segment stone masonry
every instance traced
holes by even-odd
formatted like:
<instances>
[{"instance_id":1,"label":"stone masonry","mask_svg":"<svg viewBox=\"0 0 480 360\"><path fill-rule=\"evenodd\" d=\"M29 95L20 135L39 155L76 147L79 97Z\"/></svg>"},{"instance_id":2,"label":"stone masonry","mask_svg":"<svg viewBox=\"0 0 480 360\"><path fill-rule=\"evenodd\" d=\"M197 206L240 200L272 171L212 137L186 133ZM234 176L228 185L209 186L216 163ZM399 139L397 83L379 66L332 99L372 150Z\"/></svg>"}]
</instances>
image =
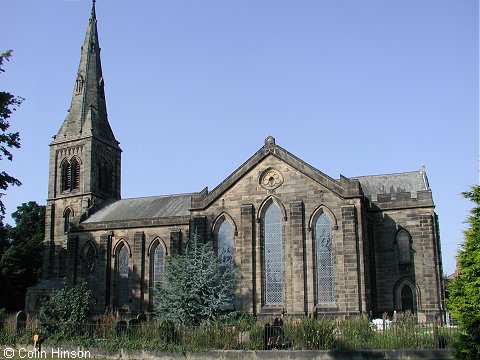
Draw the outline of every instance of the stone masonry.
<instances>
[{"instance_id":1,"label":"stone masonry","mask_svg":"<svg viewBox=\"0 0 480 360\"><path fill-rule=\"evenodd\" d=\"M421 321L444 314L441 254L437 215L425 169L404 173L333 179L277 145L273 137L267 137L263 146L213 190L133 199L121 199L121 150L108 121L100 60L96 13L93 5L83 46L69 113L50 146L49 186L47 206L42 281L28 291L25 310L33 312L50 290L59 287L64 276L74 283L85 281L93 292L96 312L101 313L108 309L118 313L148 314L155 310L155 288L161 280L162 269L168 258L183 251L188 241L212 242L219 253L225 241L231 244L233 261L240 278L233 301L236 310L261 317L283 314L287 316L343 316L371 313L378 316L385 312L392 314L396 311L412 310ZM275 221L278 230L272 230L267 213L269 208L278 210L280 215ZM266 294L275 294L273 302Z\"/></svg>"}]
</instances>

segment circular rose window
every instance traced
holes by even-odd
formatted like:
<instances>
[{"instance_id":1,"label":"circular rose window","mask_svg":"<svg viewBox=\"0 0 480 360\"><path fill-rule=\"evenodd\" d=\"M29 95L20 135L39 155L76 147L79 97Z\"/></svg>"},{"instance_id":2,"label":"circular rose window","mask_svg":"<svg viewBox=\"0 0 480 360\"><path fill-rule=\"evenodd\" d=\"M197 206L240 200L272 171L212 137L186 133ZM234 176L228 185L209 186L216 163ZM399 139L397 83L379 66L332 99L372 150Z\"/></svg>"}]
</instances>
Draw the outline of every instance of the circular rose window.
<instances>
[{"instance_id":1,"label":"circular rose window","mask_svg":"<svg viewBox=\"0 0 480 360\"><path fill-rule=\"evenodd\" d=\"M278 170L270 168L263 172L260 178L260 184L263 188L271 190L272 189L278 188L283 182L283 176Z\"/></svg>"}]
</instances>

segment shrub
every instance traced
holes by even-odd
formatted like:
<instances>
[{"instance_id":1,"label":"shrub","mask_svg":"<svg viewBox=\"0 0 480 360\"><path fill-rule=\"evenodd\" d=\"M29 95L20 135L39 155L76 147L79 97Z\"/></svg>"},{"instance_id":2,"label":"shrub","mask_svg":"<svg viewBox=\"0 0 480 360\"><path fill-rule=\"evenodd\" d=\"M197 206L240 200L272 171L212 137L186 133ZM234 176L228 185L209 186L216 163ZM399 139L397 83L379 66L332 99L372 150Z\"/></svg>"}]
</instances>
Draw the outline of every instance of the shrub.
<instances>
[{"instance_id":1,"label":"shrub","mask_svg":"<svg viewBox=\"0 0 480 360\"><path fill-rule=\"evenodd\" d=\"M91 307L91 292L87 287L86 283L73 285L65 282L62 288L51 291L49 299L40 307L39 318L42 327L51 333L55 333L55 337L67 337L75 334L79 335L79 326L85 323L90 313Z\"/></svg>"}]
</instances>

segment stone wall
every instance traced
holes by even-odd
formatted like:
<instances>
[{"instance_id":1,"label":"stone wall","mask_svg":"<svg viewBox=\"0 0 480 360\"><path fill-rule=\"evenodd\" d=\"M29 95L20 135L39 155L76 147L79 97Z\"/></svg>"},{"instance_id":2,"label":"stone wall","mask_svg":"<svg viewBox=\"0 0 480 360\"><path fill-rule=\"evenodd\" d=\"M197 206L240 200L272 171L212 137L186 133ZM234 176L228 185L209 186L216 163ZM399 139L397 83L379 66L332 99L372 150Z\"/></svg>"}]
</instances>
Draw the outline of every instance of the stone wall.
<instances>
[{"instance_id":1,"label":"stone wall","mask_svg":"<svg viewBox=\"0 0 480 360\"><path fill-rule=\"evenodd\" d=\"M87 244L93 244L97 253L95 268L96 274L93 295L97 312L101 313L107 308L125 313L145 313L153 310L153 299L154 291L151 278L151 266L153 246L162 246L166 257L179 253L181 247L185 246L186 239L188 239L188 219L180 218L175 221L171 221L169 225L160 226L128 227L123 223L123 228L103 229L106 224L89 224L89 229L85 231L78 231L72 238L72 244L69 248L77 248L76 254L70 262L69 276L77 282L87 280L82 277L82 267L85 260L82 255ZM129 294L128 305L119 308L115 301L117 288L116 267L116 255L120 244L125 244L129 250Z\"/></svg>"},{"instance_id":2,"label":"stone wall","mask_svg":"<svg viewBox=\"0 0 480 360\"><path fill-rule=\"evenodd\" d=\"M431 193L423 192L413 199L408 192L395 201L391 201L388 197L380 197L377 203L371 204L368 214L374 259L371 264L371 268L374 273L375 289L374 312L380 316L382 312L401 311L401 286L406 283L411 284L414 289L416 311L421 321L430 320L436 315L441 315L443 311L443 287L441 278L442 274L438 232ZM401 264L399 260L399 250L395 235L402 229L406 230L411 235L411 262L407 264Z\"/></svg>"},{"instance_id":3,"label":"stone wall","mask_svg":"<svg viewBox=\"0 0 480 360\"><path fill-rule=\"evenodd\" d=\"M317 313L338 314L358 313L365 310L365 285L363 279L363 261L357 260L363 257L363 248L357 246L364 234L358 232L357 219L361 203L354 198L346 199L338 194L339 188L334 192L274 156L269 156L238 180L204 209L193 209L192 216L206 215L210 235L213 239L214 225L217 219L225 213L238 231L234 239L235 264L239 270L241 281L237 293L236 306L240 310L261 315L280 314L283 310L289 315L301 315ZM263 244L262 223L263 219L262 210L269 201L275 201L282 210L283 217L284 281L284 305L275 307L265 306L262 296L262 258ZM316 307L314 272L314 250L312 224L314 217L322 212L326 212L332 224L334 256L335 303ZM272 189L264 188L260 183L264 174L272 170L277 171L283 180L279 186Z\"/></svg>"}]
</instances>

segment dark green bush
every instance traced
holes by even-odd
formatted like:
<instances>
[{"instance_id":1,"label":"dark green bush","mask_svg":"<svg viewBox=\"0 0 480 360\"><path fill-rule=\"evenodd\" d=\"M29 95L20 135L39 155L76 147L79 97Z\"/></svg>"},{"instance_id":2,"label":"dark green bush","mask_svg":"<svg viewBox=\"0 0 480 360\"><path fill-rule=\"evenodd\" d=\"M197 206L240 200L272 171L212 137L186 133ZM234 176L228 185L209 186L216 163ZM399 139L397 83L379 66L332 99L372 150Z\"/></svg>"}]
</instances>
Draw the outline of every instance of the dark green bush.
<instances>
[{"instance_id":1,"label":"dark green bush","mask_svg":"<svg viewBox=\"0 0 480 360\"><path fill-rule=\"evenodd\" d=\"M83 331L85 327L81 326L86 322L90 313L92 305L91 296L91 292L87 287L86 283L75 284L75 285L65 282L62 288L51 291L49 299L41 306L39 314L39 319L42 326L47 332L56 336L67 338L71 336L84 335Z\"/></svg>"}]
</instances>

